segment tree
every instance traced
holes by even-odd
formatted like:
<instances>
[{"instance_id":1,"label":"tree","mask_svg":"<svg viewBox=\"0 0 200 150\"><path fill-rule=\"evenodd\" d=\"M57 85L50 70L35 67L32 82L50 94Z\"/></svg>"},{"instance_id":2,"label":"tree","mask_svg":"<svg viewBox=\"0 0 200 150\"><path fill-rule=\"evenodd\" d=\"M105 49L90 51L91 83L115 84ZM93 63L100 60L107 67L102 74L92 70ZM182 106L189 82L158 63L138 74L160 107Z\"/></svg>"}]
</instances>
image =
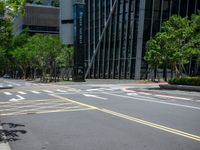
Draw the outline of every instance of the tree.
<instances>
[{"instance_id":1,"label":"tree","mask_svg":"<svg viewBox=\"0 0 200 150\"><path fill-rule=\"evenodd\" d=\"M154 39L150 39L146 44L146 48L147 50L146 54L144 58L148 63L154 70L154 79L157 78L157 69L161 63L162 63L160 58L161 56L161 51L159 43Z\"/></svg>"},{"instance_id":2,"label":"tree","mask_svg":"<svg viewBox=\"0 0 200 150\"><path fill-rule=\"evenodd\" d=\"M180 77L182 74L182 69L184 69L185 71L184 64L185 64L189 63L189 59L192 54L191 55L191 51L188 46L188 43L190 39L192 33L192 29L190 25L190 20L186 17L183 18L179 16L172 16L168 21L164 22L162 30L167 33L170 37L170 38L167 43L169 46L169 47L168 51L172 51L169 53L170 58L169 60L175 70L177 76ZM186 74L186 71L185 72Z\"/></svg>"},{"instance_id":3,"label":"tree","mask_svg":"<svg viewBox=\"0 0 200 150\"><path fill-rule=\"evenodd\" d=\"M1 56L0 57L2 58L0 64L0 72L4 72L5 68L8 72L9 69L10 63L10 57L9 53L12 48L13 33L12 32L13 27L12 20L15 15L19 12L22 12L23 14L23 9L25 2L25 0L1 0L0 3L0 42L1 40L0 45Z\"/></svg>"},{"instance_id":4,"label":"tree","mask_svg":"<svg viewBox=\"0 0 200 150\"><path fill-rule=\"evenodd\" d=\"M162 26L162 31L156 34L156 36L151 39L147 42L146 47L147 51L145 55L145 60L150 64L156 66L160 66L161 64L165 68L169 66L175 71L177 77L181 77L182 75L182 69L186 72L184 65L189 63L190 57L196 55L200 52L196 45L198 45L199 41L199 37L200 37L197 31L199 31L199 25L200 21L198 19L199 15L193 15L192 20L191 22L187 17L183 18L179 16L174 16L170 17L168 21L164 22Z\"/></svg>"},{"instance_id":5,"label":"tree","mask_svg":"<svg viewBox=\"0 0 200 150\"><path fill-rule=\"evenodd\" d=\"M24 7L26 0L1 0L0 3L0 9L1 7L0 11L1 9L0 14L1 18L9 18L11 19L19 12L23 14L24 12Z\"/></svg>"},{"instance_id":6,"label":"tree","mask_svg":"<svg viewBox=\"0 0 200 150\"><path fill-rule=\"evenodd\" d=\"M59 0L52 0L51 5L55 7L59 7L59 4L60 6Z\"/></svg>"},{"instance_id":7,"label":"tree","mask_svg":"<svg viewBox=\"0 0 200 150\"><path fill-rule=\"evenodd\" d=\"M3 75L4 72L2 71L6 68L5 67L7 61L6 57L6 53L5 49L4 49L0 47L0 75Z\"/></svg>"},{"instance_id":8,"label":"tree","mask_svg":"<svg viewBox=\"0 0 200 150\"><path fill-rule=\"evenodd\" d=\"M27 70L27 69L30 65L31 55L30 50L29 50L25 47L16 47L18 48L14 49L15 50L11 52L15 62L19 68L23 71L23 78L26 79L27 73L26 74Z\"/></svg>"},{"instance_id":9,"label":"tree","mask_svg":"<svg viewBox=\"0 0 200 150\"><path fill-rule=\"evenodd\" d=\"M34 69L34 71L41 70L42 72L42 74L41 79L44 80L46 75L46 73L50 74L50 81L54 75L54 77L56 76L56 72L55 69L62 63L66 65L61 58L61 54L62 54L64 58L68 52L64 52L65 50L67 51L66 46L64 46L61 42L58 37L52 35L44 34L37 34L31 37L30 37L28 41L24 46L27 49L32 53L31 58L31 67L35 68Z\"/></svg>"},{"instance_id":10,"label":"tree","mask_svg":"<svg viewBox=\"0 0 200 150\"><path fill-rule=\"evenodd\" d=\"M64 46L62 48L56 59L56 63L57 63L61 73L62 79L65 80L67 76L68 81L69 80L69 76L71 69L71 67L73 63L73 47L71 46L62 45Z\"/></svg>"}]
</instances>

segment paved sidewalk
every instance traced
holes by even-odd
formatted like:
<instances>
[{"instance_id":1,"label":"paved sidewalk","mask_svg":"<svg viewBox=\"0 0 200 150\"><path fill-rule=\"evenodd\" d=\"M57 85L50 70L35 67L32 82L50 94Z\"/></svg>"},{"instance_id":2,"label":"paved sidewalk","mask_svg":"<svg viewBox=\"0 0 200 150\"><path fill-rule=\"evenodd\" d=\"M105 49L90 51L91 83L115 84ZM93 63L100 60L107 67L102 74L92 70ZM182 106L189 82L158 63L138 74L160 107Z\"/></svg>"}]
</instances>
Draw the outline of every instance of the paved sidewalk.
<instances>
[{"instance_id":1,"label":"paved sidewalk","mask_svg":"<svg viewBox=\"0 0 200 150\"><path fill-rule=\"evenodd\" d=\"M5 142L0 141L0 150L11 150L9 145L8 142L4 143ZM0 139L6 138L5 135L4 136L2 132L1 134L1 131L3 131L2 125L1 127L0 125L0 136L2 136L4 137L0 137Z\"/></svg>"}]
</instances>

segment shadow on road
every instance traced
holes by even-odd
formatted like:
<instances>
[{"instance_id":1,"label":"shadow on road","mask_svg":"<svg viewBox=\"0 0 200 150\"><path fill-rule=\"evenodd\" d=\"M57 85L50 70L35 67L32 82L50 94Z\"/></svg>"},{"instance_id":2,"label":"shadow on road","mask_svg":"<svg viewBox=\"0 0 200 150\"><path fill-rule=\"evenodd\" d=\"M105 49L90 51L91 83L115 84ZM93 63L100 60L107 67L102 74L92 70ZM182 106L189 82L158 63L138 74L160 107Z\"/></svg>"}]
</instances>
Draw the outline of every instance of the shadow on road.
<instances>
[{"instance_id":1,"label":"shadow on road","mask_svg":"<svg viewBox=\"0 0 200 150\"><path fill-rule=\"evenodd\" d=\"M20 137L20 135L28 133L27 132L27 131L19 129L17 129L15 128L22 127L22 128L26 126L25 125L10 123L0 123L1 127L2 125L4 129L0 129L0 143L4 143L12 141L16 141L21 140Z\"/></svg>"}]
</instances>

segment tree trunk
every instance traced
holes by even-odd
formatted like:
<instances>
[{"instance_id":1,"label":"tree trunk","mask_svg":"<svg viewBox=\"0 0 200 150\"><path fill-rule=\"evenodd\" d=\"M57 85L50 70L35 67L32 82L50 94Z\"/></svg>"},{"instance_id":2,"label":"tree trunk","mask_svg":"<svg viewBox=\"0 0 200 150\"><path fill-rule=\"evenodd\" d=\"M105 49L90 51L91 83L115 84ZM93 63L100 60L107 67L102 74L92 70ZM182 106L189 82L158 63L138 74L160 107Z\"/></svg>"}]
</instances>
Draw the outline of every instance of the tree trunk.
<instances>
[{"instance_id":1,"label":"tree trunk","mask_svg":"<svg viewBox=\"0 0 200 150\"><path fill-rule=\"evenodd\" d=\"M155 81L157 77L157 67L155 67L154 72L154 79L153 80Z\"/></svg>"}]
</instances>

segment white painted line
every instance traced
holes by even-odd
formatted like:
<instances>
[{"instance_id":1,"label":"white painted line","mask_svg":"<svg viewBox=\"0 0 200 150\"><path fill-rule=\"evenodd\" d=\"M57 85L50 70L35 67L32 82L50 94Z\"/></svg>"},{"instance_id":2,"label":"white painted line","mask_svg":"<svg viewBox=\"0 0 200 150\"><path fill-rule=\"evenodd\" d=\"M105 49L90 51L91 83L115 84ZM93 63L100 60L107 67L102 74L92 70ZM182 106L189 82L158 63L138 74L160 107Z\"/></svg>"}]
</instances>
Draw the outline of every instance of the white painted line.
<instances>
[{"instance_id":1,"label":"white painted line","mask_svg":"<svg viewBox=\"0 0 200 150\"><path fill-rule=\"evenodd\" d=\"M36 91L30 91L35 94L40 94L40 92Z\"/></svg>"},{"instance_id":2,"label":"white painted line","mask_svg":"<svg viewBox=\"0 0 200 150\"><path fill-rule=\"evenodd\" d=\"M88 97L99 98L97 99L107 100L107 98L101 97L95 95L87 94L83 94L84 96Z\"/></svg>"},{"instance_id":3,"label":"white painted line","mask_svg":"<svg viewBox=\"0 0 200 150\"><path fill-rule=\"evenodd\" d=\"M189 98L185 98L173 96L163 95L155 95L155 96L159 97L170 98L175 99L188 100L192 100Z\"/></svg>"},{"instance_id":4,"label":"white painted line","mask_svg":"<svg viewBox=\"0 0 200 150\"><path fill-rule=\"evenodd\" d=\"M127 90L128 87L124 87L126 88L122 88L122 91L127 92L135 92L137 91L131 90Z\"/></svg>"},{"instance_id":5,"label":"white painted line","mask_svg":"<svg viewBox=\"0 0 200 150\"><path fill-rule=\"evenodd\" d=\"M139 95L136 93L128 93L126 94L130 96L135 95Z\"/></svg>"},{"instance_id":6,"label":"white painted line","mask_svg":"<svg viewBox=\"0 0 200 150\"><path fill-rule=\"evenodd\" d=\"M13 98L8 101L16 102L22 100L26 99L25 98L19 95L15 95L19 98L17 99Z\"/></svg>"},{"instance_id":7,"label":"white painted line","mask_svg":"<svg viewBox=\"0 0 200 150\"><path fill-rule=\"evenodd\" d=\"M36 111L35 114L38 110L43 111L42 109L51 108L59 109L56 107L59 107L65 104L61 103L63 104L61 104L57 104L49 106L44 106L31 109L19 111L17 112L6 113L6 115L15 115L20 114L25 112L28 113L31 111ZM66 110L67 108L69 110L70 109L83 108L82 106L69 106L71 107L67 107L63 108Z\"/></svg>"},{"instance_id":8,"label":"white painted line","mask_svg":"<svg viewBox=\"0 0 200 150\"><path fill-rule=\"evenodd\" d=\"M12 95L12 93L8 92L4 92L5 95Z\"/></svg>"},{"instance_id":9,"label":"white painted line","mask_svg":"<svg viewBox=\"0 0 200 150\"><path fill-rule=\"evenodd\" d=\"M137 99L139 98L124 95L120 95L111 93L103 92L103 93L108 95L122 97L132 99L139 101L144 101L156 103L162 104L175 106L180 107L189 108L193 109L200 110L200 107L191 106L189 105L185 105L174 103L165 102L161 101L152 100L147 98Z\"/></svg>"},{"instance_id":10,"label":"white painted line","mask_svg":"<svg viewBox=\"0 0 200 150\"><path fill-rule=\"evenodd\" d=\"M20 84L8 81L5 80L3 81L16 86L22 86Z\"/></svg>"},{"instance_id":11,"label":"white painted line","mask_svg":"<svg viewBox=\"0 0 200 150\"><path fill-rule=\"evenodd\" d=\"M22 91L20 91L16 92L23 95L28 94L26 93Z\"/></svg>"},{"instance_id":12,"label":"white painted line","mask_svg":"<svg viewBox=\"0 0 200 150\"><path fill-rule=\"evenodd\" d=\"M48 93L55 93L53 91L47 90L41 90Z\"/></svg>"},{"instance_id":13,"label":"white painted line","mask_svg":"<svg viewBox=\"0 0 200 150\"><path fill-rule=\"evenodd\" d=\"M64 92L64 93L68 91L61 90L59 89L55 90L59 92Z\"/></svg>"},{"instance_id":14,"label":"white painted line","mask_svg":"<svg viewBox=\"0 0 200 150\"><path fill-rule=\"evenodd\" d=\"M36 86L38 84L33 83L32 85Z\"/></svg>"},{"instance_id":15,"label":"white painted line","mask_svg":"<svg viewBox=\"0 0 200 150\"><path fill-rule=\"evenodd\" d=\"M51 105L47 103L34 103L36 104L27 103L27 105L23 106L18 106L20 107L14 106L12 107L8 109L9 108L5 109L1 109L0 112L10 111L14 110L12 111L16 111L20 109L31 107L36 107L36 106L38 107L34 109L36 109L40 106L42 105L42 107L48 108L48 107L52 106ZM73 103L61 103L64 105L70 105ZM46 105L47 105L47 104L51 106L43 106ZM66 108L68 108L67 106ZM27 111L29 111L28 109Z\"/></svg>"},{"instance_id":16,"label":"white painted line","mask_svg":"<svg viewBox=\"0 0 200 150\"><path fill-rule=\"evenodd\" d=\"M8 142L4 143L5 142L0 142L0 150L11 150ZM6 139L6 137L3 133L3 137L0 138ZM3 130L2 126L0 126L0 130Z\"/></svg>"},{"instance_id":17,"label":"white painted line","mask_svg":"<svg viewBox=\"0 0 200 150\"><path fill-rule=\"evenodd\" d=\"M12 85L10 84L7 86L12 87Z\"/></svg>"},{"instance_id":18,"label":"white painted line","mask_svg":"<svg viewBox=\"0 0 200 150\"><path fill-rule=\"evenodd\" d=\"M152 95L152 94L144 92L138 92L139 94L148 95Z\"/></svg>"},{"instance_id":19,"label":"white painted line","mask_svg":"<svg viewBox=\"0 0 200 150\"><path fill-rule=\"evenodd\" d=\"M100 88L98 89L87 89L86 91L90 92L91 91L102 91Z\"/></svg>"}]
</instances>

